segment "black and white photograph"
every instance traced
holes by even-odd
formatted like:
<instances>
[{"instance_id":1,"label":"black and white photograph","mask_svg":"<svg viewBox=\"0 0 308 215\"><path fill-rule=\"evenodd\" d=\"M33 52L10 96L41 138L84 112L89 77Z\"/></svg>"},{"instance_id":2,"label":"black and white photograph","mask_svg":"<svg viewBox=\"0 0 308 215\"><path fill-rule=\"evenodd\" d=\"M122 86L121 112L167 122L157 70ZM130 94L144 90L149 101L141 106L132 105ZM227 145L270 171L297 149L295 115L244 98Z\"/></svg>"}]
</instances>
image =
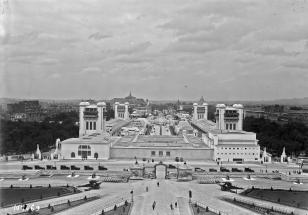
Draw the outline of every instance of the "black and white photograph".
<instances>
[{"instance_id":1,"label":"black and white photograph","mask_svg":"<svg viewBox=\"0 0 308 215\"><path fill-rule=\"evenodd\" d=\"M308 215L308 0L0 0L0 214L7 215Z\"/></svg>"}]
</instances>

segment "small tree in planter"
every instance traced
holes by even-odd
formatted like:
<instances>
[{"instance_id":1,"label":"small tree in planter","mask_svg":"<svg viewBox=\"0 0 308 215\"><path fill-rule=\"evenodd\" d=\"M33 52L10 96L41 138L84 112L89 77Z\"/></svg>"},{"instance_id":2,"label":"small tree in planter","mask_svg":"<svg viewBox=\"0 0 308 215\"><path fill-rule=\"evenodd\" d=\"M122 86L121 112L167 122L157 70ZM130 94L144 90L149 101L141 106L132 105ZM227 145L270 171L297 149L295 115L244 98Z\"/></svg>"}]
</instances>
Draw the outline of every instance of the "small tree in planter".
<instances>
[{"instance_id":1,"label":"small tree in planter","mask_svg":"<svg viewBox=\"0 0 308 215\"><path fill-rule=\"evenodd\" d=\"M118 210L117 209L117 205L114 206L114 211Z\"/></svg>"},{"instance_id":2,"label":"small tree in planter","mask_svg":"<svg viewBox=\"0 0 308 215\"><path fill-rule=\"evenodd\" d=\"M67 203L70 207L71 205L71 203L69 199L67 202Z\"/></svg>"}]
</instances>

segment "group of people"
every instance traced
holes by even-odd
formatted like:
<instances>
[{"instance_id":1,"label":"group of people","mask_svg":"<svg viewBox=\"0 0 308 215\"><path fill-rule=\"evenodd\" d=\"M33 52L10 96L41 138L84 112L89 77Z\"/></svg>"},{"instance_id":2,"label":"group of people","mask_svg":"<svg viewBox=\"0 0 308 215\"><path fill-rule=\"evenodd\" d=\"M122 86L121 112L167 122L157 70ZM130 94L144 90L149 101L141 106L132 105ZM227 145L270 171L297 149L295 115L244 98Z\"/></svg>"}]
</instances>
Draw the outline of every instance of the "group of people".
<instances>
[{"instance_id":1,"label":"group of people","mask_svg":"<svg viewBox=\"0 0 308 215\"><path fill-rule=\"evenodd\" d=\"M173 210L176 208L177 208L178 205L176 201L174 204L174 207L172 202L170 205L170 209ZM155 210L156 205L156 201L154 201L152 205L152 209ZM146 192L150 191L149 190L148 186L146 186ZM160 185L160 184L158 181L156 185L157 185L158 188Z\"/></svg>"},{"instance_id":2,"label":"group of people","mask_svg":"<svg viewBox=\"0 0 308 215\"><path fill-rule=\"evenodd\" d=\"M173 210L174 210L174 208L177 208L178 204L177 206L177 202L174 203L174 207L173 206L172 202L170 205L170 209ZM152 209L155 210L156 205L156 201L154 201L152 205Z\"/></svg>"}]
</instances>

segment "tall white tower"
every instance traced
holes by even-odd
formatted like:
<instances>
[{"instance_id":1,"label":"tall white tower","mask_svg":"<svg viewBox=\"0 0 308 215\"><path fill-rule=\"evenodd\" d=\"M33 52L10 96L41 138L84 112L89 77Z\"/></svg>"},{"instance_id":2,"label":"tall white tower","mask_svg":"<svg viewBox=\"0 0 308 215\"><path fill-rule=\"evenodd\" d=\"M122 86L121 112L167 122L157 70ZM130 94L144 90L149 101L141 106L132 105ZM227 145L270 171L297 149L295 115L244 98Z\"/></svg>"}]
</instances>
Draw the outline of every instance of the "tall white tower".
<instances>
[{"instance_id":1,"label":"tall white tower","mask_svg":"<svg viewBox=\"0 0 308 215\"><path fill-rule=\"evenodd\" d=\"M198 120L198 115L197 111L198 105L199 104L195 103L193 105L194 110L193 114L193 118L194 120Z\"/></svg>"},{"instance_id":2,"label":"tall white tower","mask_svg":"<svg viewBox=\"0 0 308 215\"><path fill-rule=\"evenodd\" d=\"M90 105L89 102L81 102L79 105L79 137L83 136L85 133L85 128L84 113L86 107Z\"/></svg>"},{"instance_id":3,"label":"tall white tower","mask_svg":"<svg viewBox=\"0 0 308 215\"><path fill-rule=\"evenodd\" d=\"M114 113L115 114L114 117L116 119L118 119L118 108L119 102L115 102Z\"/></svg>"},{"instance_id":4,"label":"tall white tower","mask_svg":"<svg viewBox=\"0 0 308 215\"><path fill-rule=\"evenodd\" d=\"M206 119L207 121L208 117L208 104L207 103L203 103L202 105L204 108L204 114L203 119Z\"/></svg>"},{"instance_id":5,"label":"tall white tower","mask_svg":"<svg viewBox=\"0 0 308 215\"><path fill-rule=\"evenodd\" d=\"M105 132L105 124L104 115L104 111L106 107L106 106L105 102L98 102L97 105L98 112L98 116L97 127L96 126L97 132Z\"/></svg>"},{"instance_id":6,"label":"tall white tower","mask_svg":"<svg viewBox=\"0 0 308 215\"><path fill-rule=\"evenodd\" d=\"M237 109L237 111L239 115L238 117L237 130L243 130L243 122L244 114L243 105L241 104L235 104L234 103L233 108Z\"/></svg>"},{"instance_id":7,"label":"tall white tower","mask_svg":"<svg viewBox=\"0 0 308 215\"><path fill-rule=\"evenodd\" d=\"M129 102L125 102L125 107L124 118L125 120L129 120L129 113L128 109L129 105Z\"/></svg>"},{"instance_id":8,"label":"tall white tower","mask_svg":"<svg viewBox=\"0 0 308 215\"><path fill-rule=\"evenodd\" d=\"M224 116L226 107L225 104L217 104L216 107L216 123L217 129L224 130L225 128L225 123Z\"/></svg>"}]
</instances>

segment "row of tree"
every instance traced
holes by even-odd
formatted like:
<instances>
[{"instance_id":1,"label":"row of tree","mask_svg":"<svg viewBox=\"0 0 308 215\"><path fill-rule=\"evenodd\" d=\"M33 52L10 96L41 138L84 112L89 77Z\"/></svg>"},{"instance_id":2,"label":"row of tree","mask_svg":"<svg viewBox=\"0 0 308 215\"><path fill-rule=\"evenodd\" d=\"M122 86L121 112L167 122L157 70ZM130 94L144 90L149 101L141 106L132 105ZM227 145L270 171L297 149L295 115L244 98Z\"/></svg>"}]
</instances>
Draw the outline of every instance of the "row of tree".
<instances>
[{"instance_id":1,"label":"row of tree","mask_svg":"<svg viewBox=\"0 0 308 215\"><path fill-rule=\"evenodd\" d=\"M14 122L6 120L1 120L1 137L0 152L1 154L16 153L27 153L35 151L37 143L43 151L47 151L51 147L55 145L55 139L60 138L61 140L73 137L78 137L78 132L79 128L77 123L78 121L78 112L71 112L69 113L61 113L53 117L46 118L43 122L21 122L23 121Z\"/></svg>"},{"instance_id":2,"label":"row of tree","mask_svg":"<svg viewBox=\"0 0 308 215\"><path fill-rule=\"evenodd\" d=\"M291 122L284 124L282 124L262 118L246 117L243 126L245 131L251 131L257 133L257 138L261 147L266 147L268 151L272 153L275 156L280 156L284 146L288 155L294 155L298 156L299 154L304 152L308 156L308 127L303 123L295 122Z\"/></svg>"}]
</instances>

